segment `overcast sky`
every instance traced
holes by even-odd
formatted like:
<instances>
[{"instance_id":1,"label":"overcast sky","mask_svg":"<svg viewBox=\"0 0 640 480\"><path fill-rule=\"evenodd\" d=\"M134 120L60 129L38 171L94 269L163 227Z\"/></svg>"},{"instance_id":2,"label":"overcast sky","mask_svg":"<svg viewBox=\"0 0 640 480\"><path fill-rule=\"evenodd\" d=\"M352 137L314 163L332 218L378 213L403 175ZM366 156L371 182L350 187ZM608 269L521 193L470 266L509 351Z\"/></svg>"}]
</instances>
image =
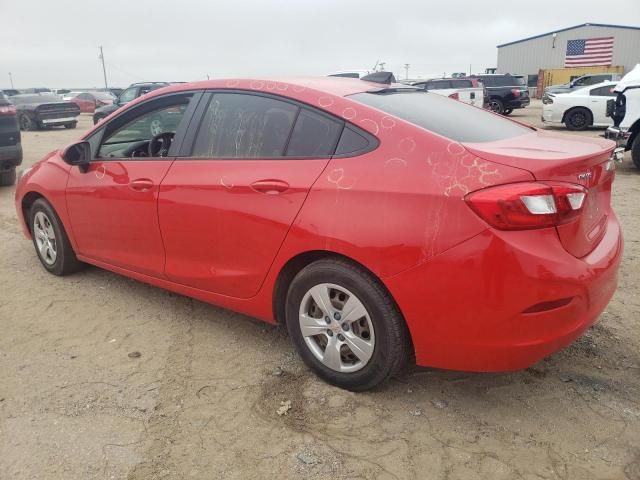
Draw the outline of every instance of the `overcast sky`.
<instances>
[{"instance_id":1,"label":"overcast sky","mask_svg":"<svg viewBox=\"0 0 640 480\"><path fill-rule=\"evenodd\" d=\"M210 77L305 75L322 75L336 70L370 68L379 60L386 62L386 68L404 76L403 64L410 63L410 77L472 70L476 73L496 64L497 44L586 22L640 26L640 0L581 0L514 2L507 0L458 1L433 2L426 0L379 1L375 0L177 0L0 0L0 88L10 86L8 73L12 72L15 88L103 86L97 46L103 44L109 85L123 87L135 81L156 80L198 80Z\"/></svg>"}]
</instances>

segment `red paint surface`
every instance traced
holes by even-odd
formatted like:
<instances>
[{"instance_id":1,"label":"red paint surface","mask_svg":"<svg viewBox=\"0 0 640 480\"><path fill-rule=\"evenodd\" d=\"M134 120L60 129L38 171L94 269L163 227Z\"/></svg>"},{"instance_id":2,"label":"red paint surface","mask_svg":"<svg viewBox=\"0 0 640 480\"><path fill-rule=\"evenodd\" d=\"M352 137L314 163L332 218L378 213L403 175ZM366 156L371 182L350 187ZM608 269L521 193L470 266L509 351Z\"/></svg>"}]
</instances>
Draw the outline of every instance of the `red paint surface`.
<instances>
[{"instance_id":1,"label":"red paint surface","mask_svg":"<svg viewBox=\"0 0 640 480\"><path fill-rule=\"evenodd\" d=\"M143 100L169 92L199 88L225 88L258 90L299 100L344 118L379 138L380 147L360 157L326 160L162 160L94 162L86 175L65 164L57 151L37 165L17 186L16 203L22 220L22 201L27 192L37 192L49 200L60 216L80 259L146 282L269 321L274 322L273 292L280 272L290 259L306 252L317 251L340 254L367 267L387 287L408 323L419 365L481 371L521 369L568 344L593 323L614 293L622 247L619 225L609 203L613 173L603 168L614 144L536 132L507 141L463 146L344 97L376 86L362 81L324 78L299 81L225 80L176 85L149 93ZM509 183L545 180L576 182L590 189L584 213L577 221L558 227L521 231L499 231L491 228L466 205L464 196L479 189ZM567 298L572 300L560 308L534 313L522 313L538 304ZM132 190L132 184L141 179L149 182L148 189ZM591 180L577 181L577 174L592 171Z\"/></svg>"}]
</instances>

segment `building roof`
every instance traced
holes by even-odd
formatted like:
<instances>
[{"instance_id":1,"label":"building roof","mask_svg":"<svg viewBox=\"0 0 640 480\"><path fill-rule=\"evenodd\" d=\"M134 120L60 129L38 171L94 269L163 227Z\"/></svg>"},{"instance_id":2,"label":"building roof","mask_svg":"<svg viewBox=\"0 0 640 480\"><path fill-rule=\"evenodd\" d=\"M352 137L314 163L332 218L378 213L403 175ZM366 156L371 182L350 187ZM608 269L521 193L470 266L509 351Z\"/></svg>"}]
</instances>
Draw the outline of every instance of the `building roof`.
<instances>
[{"instance_id":1,"label":"building roof","mask_svg":"<svg viewBox=\"0 0 640 480\"><path fill-rule=\"evenodd\" d=\"M629 26L608 24L592 23L586 23L577 25L560 29L545 33L510 42L498 45L497 44L497 48L499 48L527 41L561 32L579 28L589 26L599 27L616 28L625 29L640 30L640 27L636 26Z\"/></svg>"}]
</instances>

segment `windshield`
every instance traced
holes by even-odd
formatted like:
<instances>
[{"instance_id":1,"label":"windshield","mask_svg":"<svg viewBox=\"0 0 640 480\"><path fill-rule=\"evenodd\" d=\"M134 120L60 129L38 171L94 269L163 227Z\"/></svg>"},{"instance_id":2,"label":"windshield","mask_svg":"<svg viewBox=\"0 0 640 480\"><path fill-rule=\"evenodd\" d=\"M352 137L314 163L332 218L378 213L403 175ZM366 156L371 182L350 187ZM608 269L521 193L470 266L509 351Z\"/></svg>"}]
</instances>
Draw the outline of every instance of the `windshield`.
<instances>
[{"instance_id":1,"label":"windshield","mask_svg":"<svg viewBox=\"0 0 640 480\"><path fill-rule=\"evenodd\" d=\"M349 96L348 98L375 108L457 142L487 142L501 140L530 133L531 129L476 107L434 93L410 91L409 92L371 93L360 93Z\"/></svg>"},{"instance_id":2,"label":"windshield","mask_svg":"<svg viewBox=\"0 0 640 480\"><path fill-rule=\"evenodd\" d=\"M51 103L60 102L61 100L60 98L54 95L20 95L12 97L12 102L15 104L30 104L47 103Z\"/></svg>"},{"instance_id":3,"label":"windshield","mask_svg":"<svg viewBox=\"0 0 640 480\"><path fill-rule=\"evenodd\" d=\"M115 98L114 97L111 93L103 92L92 92L92 95L96 98L102 100L112 100Z\"/></svg>"}]
</instances>

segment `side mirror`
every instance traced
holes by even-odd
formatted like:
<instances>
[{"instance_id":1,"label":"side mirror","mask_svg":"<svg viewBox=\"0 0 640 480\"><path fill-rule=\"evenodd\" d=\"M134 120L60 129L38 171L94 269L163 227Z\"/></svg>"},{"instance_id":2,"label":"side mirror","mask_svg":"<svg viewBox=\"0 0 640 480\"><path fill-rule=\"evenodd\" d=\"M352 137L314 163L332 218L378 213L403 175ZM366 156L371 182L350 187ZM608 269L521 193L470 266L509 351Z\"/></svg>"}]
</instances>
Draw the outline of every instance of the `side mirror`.
<instances>
[{"instance_id":1,"label":"side mirror","mask_svg":"<svg viewBox=\"0 0 640 480\"><path fill-rule=\"evenodd\" d=\"M68 164L74 166L78 166L80 171L84 173L88 170L88 166L92 158L91 147L88 141L81 141L70 145L65 148L62 154L63 160Z\"/></svg>"}]
</instances>

